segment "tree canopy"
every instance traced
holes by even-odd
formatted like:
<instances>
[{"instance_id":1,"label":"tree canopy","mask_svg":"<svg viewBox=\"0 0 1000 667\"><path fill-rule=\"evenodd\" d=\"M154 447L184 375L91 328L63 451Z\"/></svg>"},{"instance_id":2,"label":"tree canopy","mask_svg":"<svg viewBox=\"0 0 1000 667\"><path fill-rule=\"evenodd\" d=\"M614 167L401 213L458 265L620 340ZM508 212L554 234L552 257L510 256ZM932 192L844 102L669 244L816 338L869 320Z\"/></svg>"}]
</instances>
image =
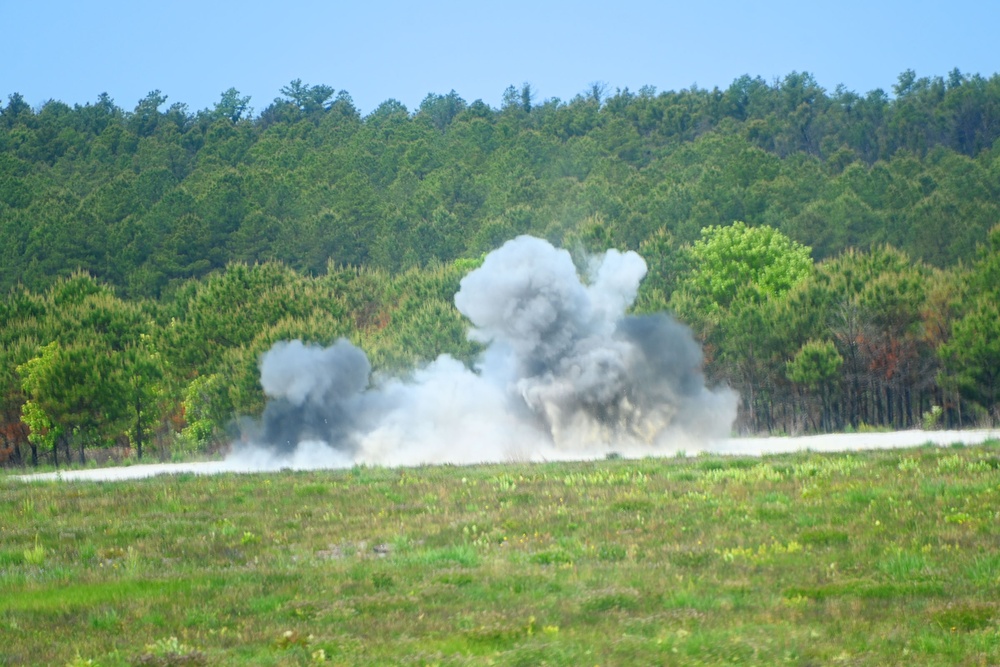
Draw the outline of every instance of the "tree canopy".
<instances>
[{"instance_id":1,"label":"tree canopy","mask_svg":"<svg viewBox=\"0 0 1000 667\"><path fill-rule=\"evenodd\" d=\"M793 72L773 83L743 75L727 89L585 91L570 101L538 99L530 86L510 89L500 110L455 94L429 94L414 112L391 99L363 118L346 91L295 79L255 116L249 98L231 87L212 108L194 112L155 89L129 111L102 94L95 102L71 107L55 99L34 110L15 92L0 110L0 287L40 289L81 269L132 296L158 297L189 278L204 276L233 262L279 261L301 273L320 274L328 261L395 271L479 255L512 235L529 232L561 244L572 236L583 220L601 220L612 243L636 249L663 226L681 243L695 242L703 228L741 220L752 226L767 225L812 248L815 260L833 256L847 248L887 243L940 268L971 258L988 229L1000 218L996 142L1000 134L1000 78L951 72L947 77L920 77L904 71L891 97L879 89L860 96L842 86L827 92L806 72Z\"/></svg>"}]
</instances>

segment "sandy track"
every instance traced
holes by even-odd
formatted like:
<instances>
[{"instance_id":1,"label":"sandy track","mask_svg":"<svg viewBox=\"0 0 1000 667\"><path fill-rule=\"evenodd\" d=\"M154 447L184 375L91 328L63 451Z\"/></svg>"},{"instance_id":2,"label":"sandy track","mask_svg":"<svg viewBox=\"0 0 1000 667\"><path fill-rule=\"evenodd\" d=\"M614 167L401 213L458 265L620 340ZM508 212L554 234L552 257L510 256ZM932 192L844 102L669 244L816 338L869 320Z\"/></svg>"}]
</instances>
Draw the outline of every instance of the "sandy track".
<instances>
[{"instance_id":1,"label":"sandy track","mask_svg":"<svg viewBox=\"0 0 1000 667\"><path fill-rule=\"evenodd\" d=\"M836 434L790 437L734 438L713 444L704 450L712 453L754 456L801 451L835 452L915 447L927 444L945 446L957 443L972 445L1000 438L1000 430L934 431L913 430L887 433ZM321 458L311 465L309 460L298 460L291 464L279 461L229 457L225 461L147 464L94 469L64 471L15 476L22 481L114 481L139 479L157 475L189 473L203 475L231 472L242 473L262 472L284 469L319 469L345 466L331 466L327 460ZM578 458L596 458L582 456Z\"/></svg>"},{"instance_id":2,"label":"sandy track","mask_svg":"<svg viewBox=\"0 0 1000 667\"><path fill-rule=\"evenodd\" d=\"M913 430L882 433L830 434L794 437L733 438L712 448L712 452L730 454L757 455L783 453L807 450L822 452L834 452L915 447L930 444L945 446L958 443L970 445L979 444L985 441L1000 439L1000 430L933 431Z\"/></svg>"}]
</instances>

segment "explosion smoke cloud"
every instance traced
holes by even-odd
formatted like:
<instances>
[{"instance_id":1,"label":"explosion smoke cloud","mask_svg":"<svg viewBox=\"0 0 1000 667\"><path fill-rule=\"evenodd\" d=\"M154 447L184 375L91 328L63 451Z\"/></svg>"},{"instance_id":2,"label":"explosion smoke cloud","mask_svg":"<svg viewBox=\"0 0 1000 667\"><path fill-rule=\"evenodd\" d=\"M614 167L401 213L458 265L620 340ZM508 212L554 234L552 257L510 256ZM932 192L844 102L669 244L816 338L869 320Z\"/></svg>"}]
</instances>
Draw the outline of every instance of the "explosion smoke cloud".
<instances>
[{"instance_id":1,"label":"explosion smoke cloud","mask_svg":"<svg viewBox=\"0 0 1000 667\"><path fill-rule=\"evenodd\" d=\"M261 359L261 383L269 400L261 420L245 437L233 456L275 462L328 456L330 465L373 463L390 465L582 458L601 456L613 450L626 455L693 451L728 436L736 411L736 396L729 388L711 389L704 384L701 350L687 327L665 314L635 316L626 314L646 273L646 262L636 253L611 250L592 260L585 282L580 277L569 253L538 239L523 235L505 244L462 280L454 304L471 322L470 338L485 344L486 351L472 370L446 354L405 379L372 380L370 363L363 352L344 339L326 348L295 341L277 343Z\"/></svg>"}]
</instances>

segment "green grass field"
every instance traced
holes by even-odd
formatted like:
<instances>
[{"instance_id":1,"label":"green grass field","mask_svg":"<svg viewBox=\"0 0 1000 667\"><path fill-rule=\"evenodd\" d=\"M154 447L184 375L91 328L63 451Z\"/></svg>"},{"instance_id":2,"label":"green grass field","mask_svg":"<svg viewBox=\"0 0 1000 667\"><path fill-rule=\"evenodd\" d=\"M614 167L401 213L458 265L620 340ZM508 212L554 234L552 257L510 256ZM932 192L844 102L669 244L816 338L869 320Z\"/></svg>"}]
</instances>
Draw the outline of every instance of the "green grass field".
<instances>
[{"instance_id":1,"label":"green grass field","mask_svg":"<svg viewBox=\"0 0 1000 667\"><path fill-rule=\"evenodd\" d=\"M1000 442L981 446L823 455L805 453L760 458L709 457L404 469L359 468L337 471L200 477L185 475L115 483L28 483L0 477L0 665L293 665L325 662L344 665L610 665L689 664L1000 665Z\"/></svg>"}]
</instances>

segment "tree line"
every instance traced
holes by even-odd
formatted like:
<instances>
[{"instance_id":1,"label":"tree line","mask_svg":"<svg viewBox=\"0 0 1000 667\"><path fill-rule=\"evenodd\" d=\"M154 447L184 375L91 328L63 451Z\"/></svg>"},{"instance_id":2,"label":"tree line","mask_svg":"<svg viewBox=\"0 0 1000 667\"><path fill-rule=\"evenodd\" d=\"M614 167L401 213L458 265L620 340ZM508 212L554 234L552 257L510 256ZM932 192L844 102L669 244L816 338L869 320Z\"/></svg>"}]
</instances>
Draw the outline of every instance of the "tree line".
<instances>
[{"instance_id":1,"label":"tree line","mask_svg":"<svg viewBox=\"0 0 1000 667\"><path fill-rule=\"evenodd\" d=\"M255 363L274 340L295 338L324 343L347 335L369 352L377 368L402 370L445 351L470 360L476 352L451 301L460 279L488 251L517 234L532 233L583 254L612 247L638 250L651 265L636 310L671 310L690 325L704 344L709 379L733 385L742 396L738 430L793 432L928 424L969 425L997 416L1000 219L1000 76L919 77L907 70L888 94L822 90L808 73L793 73L775 83L743 76L725 90L608 92L599 85L571 100L536 100L530 86L508 88L500 109L448 95L430 95L412 112L391 99L363 118L346 92L294 81L257 116L237 90L226 91L214 108L193 113L156 91L125 112L105 95L81 107L51 101L34 110L14 93L0 113L0 287L8 294L0 304L0 459L58 463L104 444L180 455L224 443L235 417L258 414L263 404Z\"/></svg>"},{"instance_id":2,"label":"tree line","mask_svg":"<svg viewBox=\"0 0 1000 667\"><path fill-rule=\"evenodd\" d=\"M768 226L750 227L738 221L730 226L705 228L700 239L671 253L668 231L644 246L648 256L657 258L640 294L640 310L671 310L691 325L705 346L707 375L718 382L727 382L740 392L741 406L737 429L749 433L775 432L792 433L839 431L869 427L907 428L964 427L993 423L1000 419L1000 310L1000 225L994 226L970 263L940 270L885 244L863 250L852 249L815 264L808 249Z\"/></svg>"},{"instance_id":3,"label":"tree line","mask_svg":"<svg viewBox=\"0 0 1000 667\"><path fill-rule=\"evenodd\" d=\"M367 351L376 370L401 374L445 352L470 363L481 349L466 338L467 324L451 302L461 279L481 261L462 259L394 274L376 268L329 265L321 276L303 275L279 263L234 263L206 277L187 281L166 298L122 299L112 287L80 271L42 291L12 290L0 307L0 459L20 463L83 461L89 448L114 447L137 455L186 456L219 448L238 436L238 419L261 414L264 403L257 362L275 341L294 339L327 345L343 335ZM939 270L885 244L814 263L809 249L770 227L737 223L704 228L695 243L676 245L665 227L640 246L650 266L634 307L637 312L671 311L691 326L705 348L705 371L711 383L732 385L741 396L737 431L799 433L886 427L969 427L1000 418L1000 224L994 227L970 264ZM584 272L588 253L579 249L577 258Z\"/></svg>"},{"instance_id":4,"label":"tree line","mask_svg":"<svg viewBox=\"0 0 1000 667\"><path fill-rule=\"evenodd\" d=\"M636 248L665 224L680 243L695 242L702 228L739 221L770 226L812 248L816 260L834 256L846 248L887 244L940 268L970 258L1000 214L995 142L1000 134L1000 76L917 77L911 70L901 74L891 97L879 89L860 96L842 87L826 92L809 74L794 72L773 83L744 75L726 89L588 91L569 101L537 100L530 86L508 89L499 109L451 94L431 94L413 111L391 99L363 117L346 92L293 80L262 112L252 116L249 99L230 88L212 108L193 112L156 90L126 111L105 95L83 106L51 101L34 110L14 93L0 112L0 290L19 285L39 291L81 269L131 297L159 297L186 281L237 262L278 261L304 274L322 274L327 262L397 271L484 253L515 234L530 233L565 245L581 234L607 234L619 245Z\"/></svg>"},{"instance_id":5,"label":"tree line","mask_svg":"<svg viewBox=\"0 0 1000 667\"><path fill-rule=\"evenodd\" d=\"M476 263L461 259L451 264L393 274L377 269L332 266L320 277L304 276L278 263L233 264L203 279L193 279L178 288L169 299L121 299L111 287L82 272L59 280L43 293L14 289L0 305L0 450L0 459L23 463L85 461L86 451L112 446L140 457L152 449L157 457L184 456L214 450L236 437L239 417L259 415L265 403L256 362L275 341L294 339L327 345L344 336L366 350L376 369L402 371L445 352L470 361L478 349L465 338L466 326L451 300L461 278Z\"/></svg>"}]
</instances>

